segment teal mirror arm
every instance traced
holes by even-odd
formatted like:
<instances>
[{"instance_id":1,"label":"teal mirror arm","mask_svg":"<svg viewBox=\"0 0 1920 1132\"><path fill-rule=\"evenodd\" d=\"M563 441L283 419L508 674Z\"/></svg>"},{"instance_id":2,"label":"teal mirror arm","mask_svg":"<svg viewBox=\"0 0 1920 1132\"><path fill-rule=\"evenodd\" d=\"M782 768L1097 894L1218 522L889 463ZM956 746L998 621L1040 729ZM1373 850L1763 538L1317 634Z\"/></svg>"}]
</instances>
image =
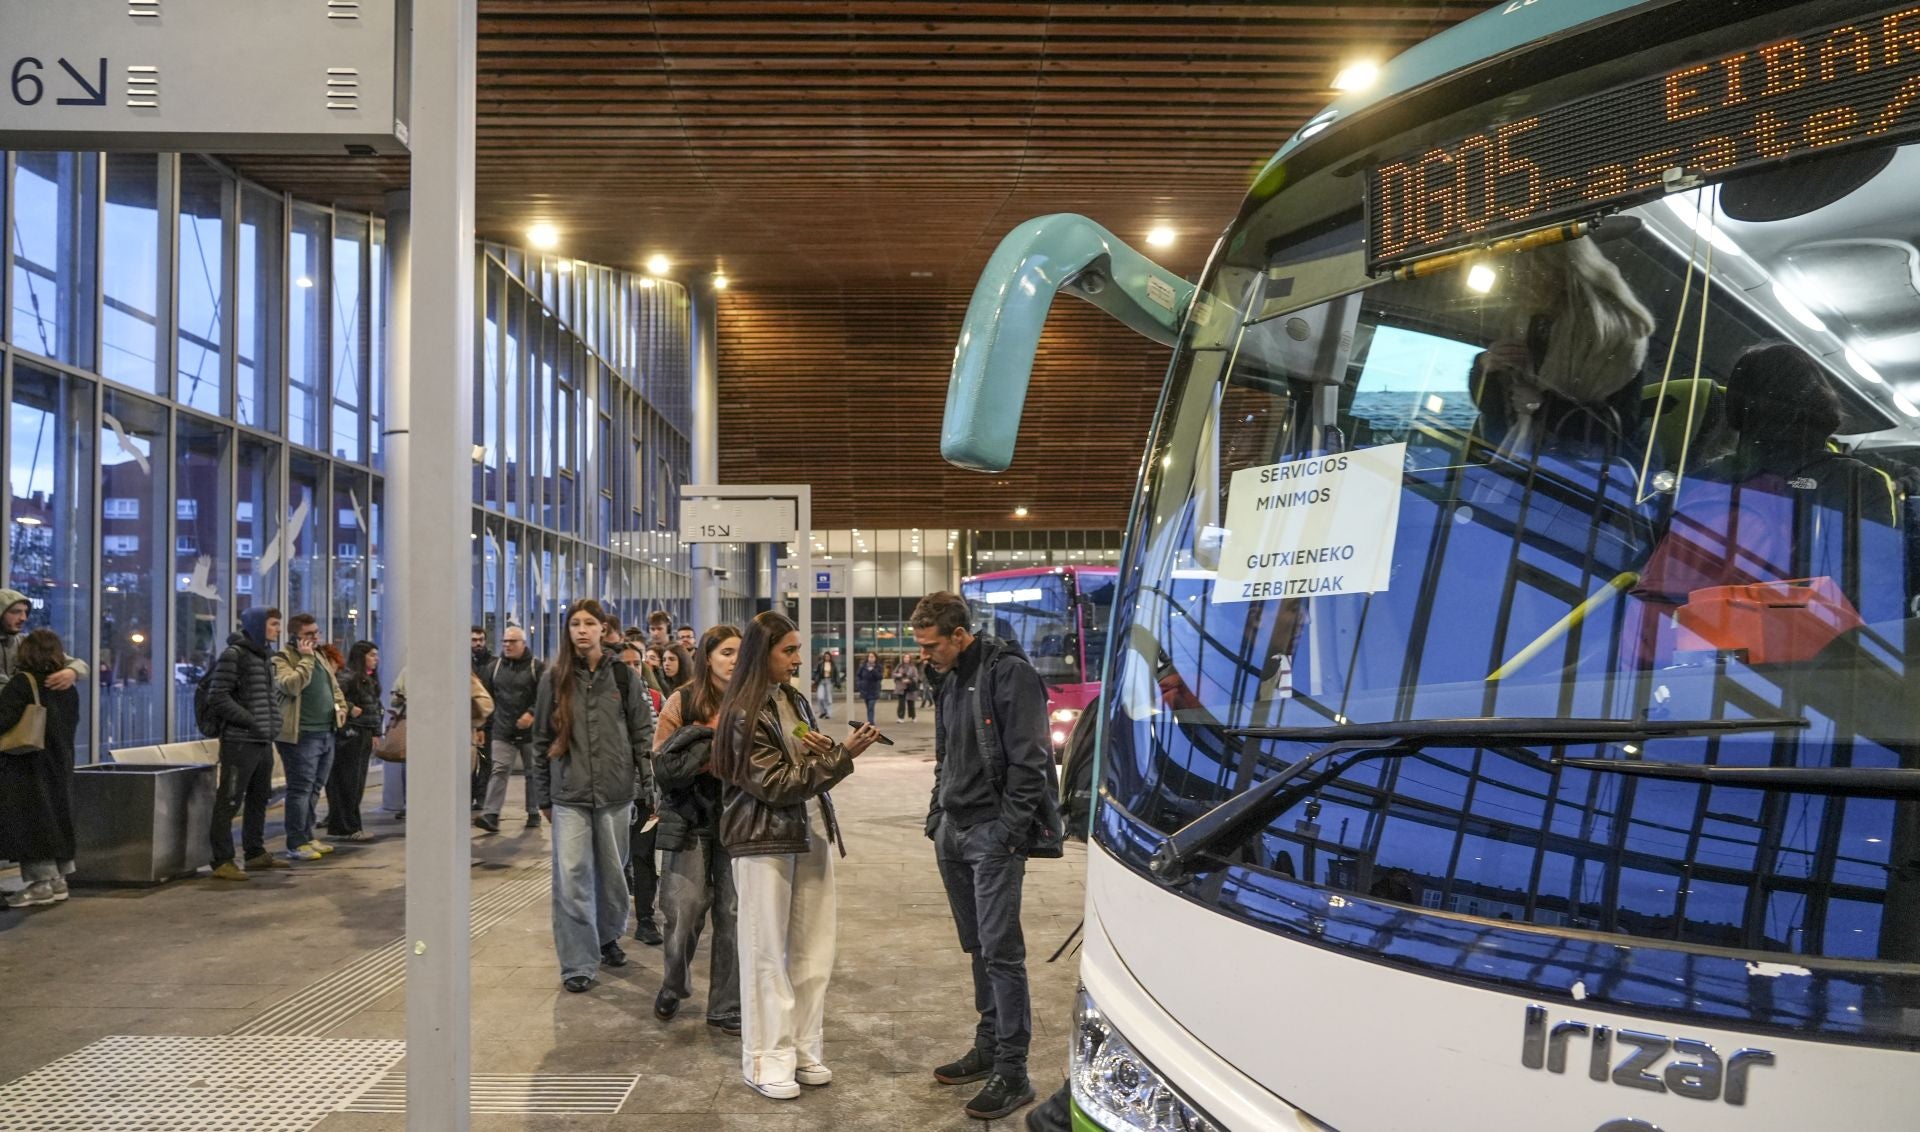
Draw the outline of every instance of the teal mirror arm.
<instances>
[{"instance_id":1,"label":"teal mirror arm","mask_svg":"<svg viewBox=\"0 0 1920 1132\"><path fill-rule=\"evenodd\" d=\"M1002 471L1010 465L1040 334L1055 295L1065 288L1153 340L1172 346L1196 287L1149 260L1094 221L1076 214L1054 214L1029 220L1009 232L992 255L974 291L964 320L951 374L941 440L942 456L952 464L981 471Z\"/></svg>"}]
</instances>

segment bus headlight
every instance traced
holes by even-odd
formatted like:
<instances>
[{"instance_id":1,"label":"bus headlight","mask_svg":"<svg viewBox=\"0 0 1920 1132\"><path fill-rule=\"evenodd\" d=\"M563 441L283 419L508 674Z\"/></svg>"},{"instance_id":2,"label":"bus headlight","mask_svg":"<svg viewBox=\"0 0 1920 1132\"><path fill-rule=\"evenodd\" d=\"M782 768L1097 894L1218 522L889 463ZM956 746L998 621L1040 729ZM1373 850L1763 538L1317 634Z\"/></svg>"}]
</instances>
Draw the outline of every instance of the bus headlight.
<instances>
[{"instance_id":1,"label":"bus headlight","mask_svg":"<svg viewBox=\"0 0 1920 1132\"><path fill-rule=\"evenodd\" d=\"M1080 709L1070 708L1060 708L1051 713L1050 719L1054 724L1067 725L1073 724L1082 713Z\"/></svg>"},{"instance_id":2,"label":"bus headlight","mask_svg":"<svg viewBox=\"0 0 1920 1132\"><path fill-rule=\"evenodd\" d=\"M1070 1083L1075 1102L1089 1116L1114 1132L1221 1132L1220 1128L1197 1110L1136 1053L1099 1010L1083 987L1078 994L1071 1056Z\"/></svg>"}]
</instances>

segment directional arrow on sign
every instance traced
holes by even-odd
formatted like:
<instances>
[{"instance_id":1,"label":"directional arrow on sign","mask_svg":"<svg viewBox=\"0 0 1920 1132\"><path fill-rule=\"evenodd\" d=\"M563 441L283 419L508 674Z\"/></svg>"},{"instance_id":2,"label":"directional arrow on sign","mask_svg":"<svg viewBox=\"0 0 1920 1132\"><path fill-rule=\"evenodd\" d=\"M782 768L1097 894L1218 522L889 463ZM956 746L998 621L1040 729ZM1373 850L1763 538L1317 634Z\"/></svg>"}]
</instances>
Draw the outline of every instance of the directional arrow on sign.
<instances>
[{"instance_id":1,"label":"directional arrow on sign","mask_svg":"<svg viewBox=\"0 0 1920 1132\"><path fill-rule=\"evenodd\" d=\"M97 86L89 82L65 57L57 60L62 69L89 95L85 98L70 98L64 97L57 99L57 104L63 106L105 106L108 86L108 60L103 57L99 59L99 77Z\"/></svg>"}]
</instances>

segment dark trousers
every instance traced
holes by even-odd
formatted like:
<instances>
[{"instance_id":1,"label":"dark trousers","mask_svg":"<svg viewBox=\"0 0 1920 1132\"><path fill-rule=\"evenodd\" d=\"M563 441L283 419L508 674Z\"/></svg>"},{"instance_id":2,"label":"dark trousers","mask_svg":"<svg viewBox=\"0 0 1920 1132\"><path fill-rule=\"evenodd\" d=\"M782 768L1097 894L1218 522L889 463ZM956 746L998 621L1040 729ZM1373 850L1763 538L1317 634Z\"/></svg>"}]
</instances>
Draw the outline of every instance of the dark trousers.
<instances>
[{"instance_id":1,"label":"dark trousers","mask_svg":"<svg viewBox=\"0 0 1920 1132\"><path fill-rule=\"evenodd\" d=\"M223 740L219 746L218 782L210 833L213 864L217 865L234 861L235 853L232 837L232 823L236 814L242 814L242 845L245 855L250 858L264 854L266 813L270 797L273 763L273 745L269 742L247 742Z\"/></svg>"},{"instance_id":2,"label":"dark trousers","mask_svg":"<svg viewBox=\"0 0 1920 1132\"><path fill-rule=\"evenodd\" d=\"M1031 1030L1025 944L1020 917L1026 856L1012 851L1004 844L1004 826L996 820L961 831L951 819L943 819L935 839L938 865L963 950L971 957L975 1004L979 1016L975 1040L976 1048L992 1053L995 1071L1016 1079L1025 1078Z\"/></svg>"},{"instance_id":3,"label":"dark trousers","mask_svg":"<svg viewBox=\"0 0 1920 1132\"><path fill-rule=\"evenodd\" d=\"M911 690L898 694L896 700L896 720L907 720L916 719L916 708L918 696L916 691Z\"/></svg>"},{"instance_id":4,"label":"dark trousers","mask_svg":"<svg viewBox=\"0 0 1920 1132\"><path fill-rule=\"evenodd\" d=\"M471 744L473 753L470 778L471 810L483 810L488 787L492 776L492 761L488 742L484 741Z\"/></svg>"},{"instance_id":5,"label":"dark trousers","mask_svg":"<svg viewBox=\"0 0 1920 1132\"><path fill-rule=\"evenodd\" d=\"M633 807L633 823L630 830L630 854L627 870L627 878L632 895L637 919L649 923L657 923L654 909L659 883L655 854L657 826L642 830L653 817L653 811L645 800L638 800Z\"/></svg>"},{"instance_id":6,"label":"dark trousers","mask_svg":"<svg viewBox=\"0 0 1920 1132\"><path fill-rule=\"evenodd\" d=\"M361 802L365 792L371 757L371 734L358 730L342 731L325 789L328 808L326 832L338 836L347 836L362 830Z\"/></svg>"},{"instance_id":7,"label":"dark trousers","mask_svg":"<svg viewBox=\"0 0 1920 1132\"><path fill-rule=\"evenodd\" d=\"M662 990L683 1001L691 995L691 967L706 919L711 915L714 930L711 942L709 991L706 1012L708 1019L738 1018L741 1013L737 947L737 899L733 883L730 858L715 838L689 838L686 849L662 851L664 870L661 879L661 903L665 921Z\"/></svg>"}]
</instances>

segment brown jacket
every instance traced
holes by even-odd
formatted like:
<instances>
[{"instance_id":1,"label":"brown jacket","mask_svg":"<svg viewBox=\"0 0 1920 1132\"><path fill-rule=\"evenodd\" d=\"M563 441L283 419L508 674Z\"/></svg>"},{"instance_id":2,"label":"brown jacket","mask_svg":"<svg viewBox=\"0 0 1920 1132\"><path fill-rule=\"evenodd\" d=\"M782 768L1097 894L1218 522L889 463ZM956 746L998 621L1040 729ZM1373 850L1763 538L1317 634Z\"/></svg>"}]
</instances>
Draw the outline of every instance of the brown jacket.
<instances>
[{"instance_id":1,"label":"brown jacket","mask_svg":"<svg viewBox=\"0 0 1920 1132\"><path fill-rule=\"evenodd\" d=\"M813 717L805 697L788 685L777 685L753 720L735 719L736 743L751 739L747 781L743 785L725 784L719 838L731 857L806 853L811 850L806 803L817 795L830 839L846 854L828 791L854 771L853 757L844 745L836 743L832 751L822 757L805 749L782 728L775 696L786 696L795 716L811 723Z\"/></svg>"}]
</instances>

